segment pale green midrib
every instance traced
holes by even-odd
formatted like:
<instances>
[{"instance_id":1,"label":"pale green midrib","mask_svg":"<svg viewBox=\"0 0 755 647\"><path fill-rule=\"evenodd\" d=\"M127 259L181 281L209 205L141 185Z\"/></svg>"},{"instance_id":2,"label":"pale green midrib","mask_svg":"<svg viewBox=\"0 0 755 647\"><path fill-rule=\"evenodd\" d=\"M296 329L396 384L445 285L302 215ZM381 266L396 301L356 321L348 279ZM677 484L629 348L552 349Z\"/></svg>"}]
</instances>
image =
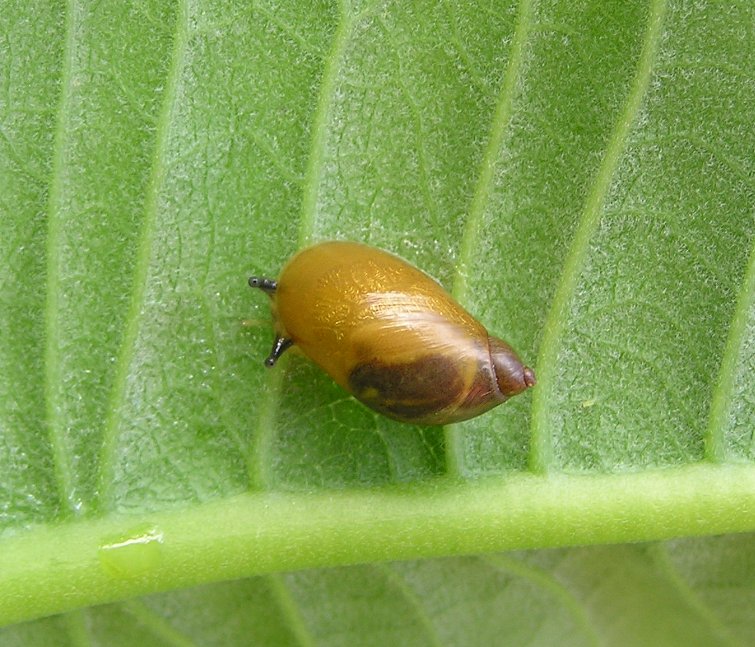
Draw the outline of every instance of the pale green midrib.
<instances>
[{"instance_id":1,"label":"pale green midrib","mask_svg":"<svg viewBox=\"0 0 755 647\"><path fill-rule=\"evenodd\" d=\"M716 634L732 646L741 644L734 639L729 630L721 620L691 587L689 582L682 577L675 566L671 561L668 554L668 546L662 542L651 545L650 551L655 563L665 574L668 582L677 592L679 596L698 616L708 627L712 633Z\"/></svg>"},{"instance_id":2,"label":"pale green midrib","mask_svg":"<svg viewBox=\"0 0 755 647\"><path fill-rule=\"evenodd\" d=\"M157 132L151 163L151 171L146 193L143 220L133 273L131 295L120 348L117 356L105 423L100 457L98 490L98 505L102 508L107 506L114 474L115 453L121 410L124 403L130 366L134 355L147 286L148 271L151 255L157 217L159 191L164 181L169 129L176 102L180 75L187 42L188 22L188 0L180 0L176 15L175 33L170 65L160 114L157 123Z\"/></svg>"},{"instance_id":3,"label":"pale green midrib","mask_svg":"<svg viewBox=\"0 0 755 647\"><path fill-rule=\"evenodd\" d=\"M517 23L514 32L509 58L499 92L488 139L480 164L478 175L464 228L457 266L452 288L452 294L458 302L465 304L466 298L469 267L478 242L485 209L489 201L493 183L495 164L512 118L514 97L523 64L525 46L532 24L533 0L520 0ZM464 451L458 425L447 425L444 429L444 440L446 459L446 473L452 477L461 477L464 472Z\"/></svg>"},{"instance_id":4,"label":"pale green midrib","mask_svg":"<svg viewBox=\"0 0 755 647\"><path fill-rule=\"evenodd\" d=\"M300 217L298 248L303 247L312 242L319 186L321 181L325 157L327 127L330 119L337 76L354 23L348 12L347 4L342 2L339 20L327 58L324 70L312 127L312 135L306 168ZM269 455L276 428L275 424L288 357L284 356L271 370L266 380L265 400L259 408L260 413L254 436L255 440L248 460L250 485L252 489L265 488L270 486L270 466Z\"/></svg>"},{"instance_id":5,"label":"pale green midrib","mask_svg":"<svg viewBox=\"0 0 755 647\"><path fill-rule=\"evenodd\" d=\"M45 326L44 373L45 414L48 435L53 452L55 478L61 505L69 514L77 511L77 506L73 496L74 484L71 461L63 434L64 423L59 417L61 366L59 328L60 289L59 273L61 262L60 250L62 243L61 200L65 142L67 138L67 120L71 108L72 94L72 72L75 47L76 22L75 18L76 0L68 0L66 7L65 38L61 84L54 141L54 155L50 180L50 189L47 206L46 276Z\"/></svg>"},{"instance_id":6,"label":"pale green midrib","mask_svg":"<svg viewBox=\"0 0 755 647\"><path fill-rule=\"evenodd\" d=\"M747 331L749 311L755 297L755 237L740 291L739 292L726 342L720 368L712 396L705 438L705 457L711 461L720 462L726 460L727 454L724 432L733 402L735 380L738 366L738 362Z\"/></svg>"},{"instance_id":7,"label":"pale green midrib","mask_svg":"<svg viewBox=\"0 0 755 647\"><path fill-rule=\"evenodd\" d=\"M441 641L436 629L417 595L406 582L400 573L397 572L395 568L383 563L374 564L373 568L382 573L384 578L400 592L404 599L410 606L419 625L424 629L430 644L436 647L445 647L445 643Z\"/></svg>"},{"instance_id":8,"label":"pale green midrib","mask_svg":"<svg viewBox=\"0 0 755 647\"><path fill-rule=\"evenodd\" d=\"M293 597L287 585L283 579L283 575L279 573L275 573L268 576L268 580L271 586L274 598L283 615L287 621L289 628L296 638L297 644L303 647L316 647L316 643L300 612L299 607Z\"/></svg>"},{"instance_id":9,"label":"pale green midrib","mask_svg":"<svg viewBox=\"0 0 755 647\"><path fill-rule=\"evenodd\" d=\"M203 583L306 568L416 558L485 553L518 549L660 540L683 536L755 531L755 464L715 465L703 462L661 470L622 474L541 476L523 473L459 484L448 479L411 485L304 493L269 492L247 493L181 510L152 511L129 516L112 514L99 518L33 528L0 540L0 626L91 605ZM137 573L115 578L104 566L100 546L108 538L133 536L148 521L162 536L158 562L145 573L136 554Z\"/></svg>"},{"instance_id":10,"label":"pale green midrib","mask_svg":"<svg viewBox=\"0 0 755 647\"><path fill-rule=\"evenodd\" d=\"M576 290L580 273L583 267L590 241L599 223L601 213L615 172L626 145L630 132L639 113L647 90L661 35L666 6L665 0L652 0L648 24L636 73L624 109L615 124L607 145L606 150L585 203L582 215L564 265L562 276L544 323L541 347L537 362L538 376L538 385L533 391L532 409L530 469L537 473L543 473L550 469L553 463L550 411L558 353L563 340L568 305Z\"/></svg>"},{"instance_id":11,"label":"pale green midrib","mask_svg":"<svg viewBox=\"0 0 755 647\"><path fill-rule=\"evenodd\" d=\"M601 641L586 611L585 606L573 593L552 574L535 567L526 562L516 560L504 554L487 555L481 558L498 570L518 576L549 592L560 601L565 608L569 610L575 620L590 639L590 645L601 645Z\"/></svg>"}]
</instances>

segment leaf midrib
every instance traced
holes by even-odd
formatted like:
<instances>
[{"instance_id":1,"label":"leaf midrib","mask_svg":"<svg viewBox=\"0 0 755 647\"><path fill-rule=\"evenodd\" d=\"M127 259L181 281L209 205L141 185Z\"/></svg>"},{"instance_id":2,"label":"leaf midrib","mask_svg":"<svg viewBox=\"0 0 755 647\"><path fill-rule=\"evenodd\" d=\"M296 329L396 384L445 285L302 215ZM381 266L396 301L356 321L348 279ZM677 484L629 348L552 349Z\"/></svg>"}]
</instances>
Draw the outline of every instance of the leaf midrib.
<instances>
[{"instance_id":1,"label":"leaf midrib","mask_svg":"<svg viewBox=\"0 0 755 647\"><path fill-rule=\"evenodd\" d=\"M144 515L112 515L53 526L43 526L0 540L0 625L159 590L190 586L199 583L314 567L551 546L657 540L685 535L754 531L755 517L744 512L755 510L755 469L750 465L699 464L632 474L534 476L523 472L463 484L443 478L415 485L333 491L246 493L181 509L149 513L150 525L160 530L160 561L148 572L139 571L130 576L114 578L103 568L100 547L104 537L130 537L145 519Z\"/></svg>"}]
</instances>

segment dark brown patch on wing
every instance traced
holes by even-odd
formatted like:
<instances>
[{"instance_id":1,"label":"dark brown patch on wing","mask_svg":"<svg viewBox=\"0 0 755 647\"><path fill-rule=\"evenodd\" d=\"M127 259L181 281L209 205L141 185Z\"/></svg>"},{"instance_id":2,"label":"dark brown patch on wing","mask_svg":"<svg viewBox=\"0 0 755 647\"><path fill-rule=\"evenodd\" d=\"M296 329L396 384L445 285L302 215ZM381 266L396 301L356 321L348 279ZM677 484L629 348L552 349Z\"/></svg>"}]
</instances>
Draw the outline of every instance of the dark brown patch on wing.
<instances>
[{"instance_id":1,"label":"dark brown patch on wing","mask_svg":"<svg viewBox=\"0 0 755 647\"><path fill-rule=\"evenodd\" d=\"M458 399L463 385L463 379L453 362L441 355L428 355L411 362L397 364L385 363L375 360L358 364L349 375L349 384L354 395L368 406L388 416L402 420L409 421L422 419L448 406Z\"/></svg>"}]
</instances>

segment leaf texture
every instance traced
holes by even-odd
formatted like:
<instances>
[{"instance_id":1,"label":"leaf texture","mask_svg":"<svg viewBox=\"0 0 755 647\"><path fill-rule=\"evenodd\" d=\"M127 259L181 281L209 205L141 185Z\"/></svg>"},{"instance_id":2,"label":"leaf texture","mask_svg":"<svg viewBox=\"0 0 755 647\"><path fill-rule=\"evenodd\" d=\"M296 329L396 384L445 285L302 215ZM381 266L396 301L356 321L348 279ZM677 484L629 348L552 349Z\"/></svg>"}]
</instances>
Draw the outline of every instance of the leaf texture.
<instances>
[{"instance_id":1,"label":"leaf texture","mask_svg":"<svg viewBox=\"0 0 755 647\"><path fill-rule=\"evenodd\" d=\"M751 535L697 536L755 530L755 195L752 123L755 15L751 3L633 2L248 2L220 1L65 2L5 0L0 8L0 584L0 624L69 613L0 630L2 644L241 644L251 634L257 644L489 644L502 634L517 644L671 644L751 644L755 631L746 609L755 591ZM438 279L495 334L507 339L538 372L538 387L480 418L445 428L412 427L384 419L363 408L300 355L291 353L271 372L261 366L272 335L268 303L245 287L249 274L275 276L287 258L305 244L333 238L363 241L397 253Z\"/></svg>"}]
</instances>

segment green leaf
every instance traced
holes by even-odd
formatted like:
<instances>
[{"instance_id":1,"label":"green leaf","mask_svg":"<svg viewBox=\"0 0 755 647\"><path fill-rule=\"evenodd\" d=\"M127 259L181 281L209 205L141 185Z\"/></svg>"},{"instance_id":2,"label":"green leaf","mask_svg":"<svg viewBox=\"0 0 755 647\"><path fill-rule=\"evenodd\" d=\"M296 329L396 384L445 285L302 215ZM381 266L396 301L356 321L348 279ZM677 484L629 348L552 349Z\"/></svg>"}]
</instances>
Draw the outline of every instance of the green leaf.
<instances>
[{"instance_id":1,"label":"green leaf","mask_svg":"<svg viewBox=\"0 0 755 647\"><path fill-rule=\"evenodd\" d=\"M755 14L750 1L710 4L649 0L645 3L566 2L328 3L4 0L0 5L0 586L1 644L374 645L586 644L743 645L755 643L755 550L755 527L755 138L752 127ZM357 403L300 355L289 353L272 372L261 366L272 338L269 304L245 286L249 274L274 275L298 247L329 238L361 240L397 253L437 278L494 333L507 339L536 370L539 382L530 392L479 418L443 429L414 427L382 419Z\"/></svg>"}]
</instances>

